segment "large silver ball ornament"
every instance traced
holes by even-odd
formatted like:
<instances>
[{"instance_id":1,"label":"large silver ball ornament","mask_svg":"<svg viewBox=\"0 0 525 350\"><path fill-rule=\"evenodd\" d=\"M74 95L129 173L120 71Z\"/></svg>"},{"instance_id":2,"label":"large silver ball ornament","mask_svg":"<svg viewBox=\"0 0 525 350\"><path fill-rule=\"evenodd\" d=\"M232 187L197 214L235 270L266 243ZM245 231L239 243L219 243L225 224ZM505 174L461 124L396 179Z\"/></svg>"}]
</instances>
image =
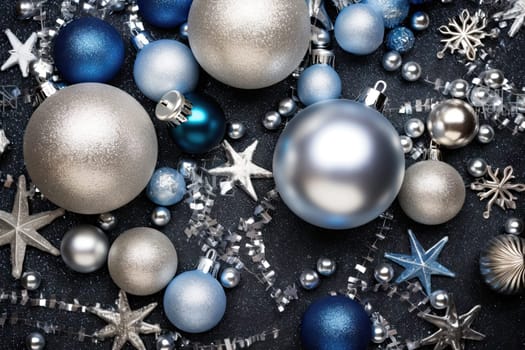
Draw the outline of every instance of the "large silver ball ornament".
<instances>
[{"instance_id":1,"label":"large silver ball ornament","mask_svg":"<svg viewBox=\"0 0 525 350\"><path fill-rule=\"evenodd\" d=\"M197 61L211 76L228 85L244 89L257 89L267 87L283 80L299 66L309 46L311 33L310 18L305 0L194 0L188 17L189 35L189 43Z\"/></svg>"},{"instance_id":2,"label":"large silver ball ornament","mask_svg":"<svg viewBox=\"0 0 525 350\"><path fill-rule=\"evenodd\" d=\"M304 220L317 226L330 229L346 229L360 226L374 219L388 208L397 195L403 180L405 161L398 134L391 124L381 113L360 103L342 99L322 102L310 106L300 112L290 121L279 139L274 155L273 164L274 176L277 188L283 200L292 211Z\"/></svg>"},{"instance_id":3,"label":"large silver ball ornament","mask_svg":"<svg viewBox=\"0 0 525 350\"><path fill-rule=\"evenodd\" d=\"M80 225L71 229L67 232L62 240L60 249L62 258L67 266L73 270L82 273L89 273L97 270L105 264L109 248L109 243L105 234L97 227L90 225Z\"/></svg>"},{"instance_id":4,"label":"large silver ball ornament","mask_svg":"<svg viewBox=\"0 0 525 350\"><path fill-rule=\"evenodd\" d=\"M114 241L109 252L108 261L108 266L110 275L115 284L128 293L141 296L153 294L164 288L173 278L177 269L178 260L176 250L169 238L162 233L154 229L144 227L140 227L125 231Z\"/></svg>"},{"instance_id":5,"label":"large silver ball ornament","mask_svg":"<svg viewBox=\"0 0 525 350\"><path fill-rule=\"evenodd\" d=\"M434 141L440 145L449 148L457 148L465 146L471 142L476 137L479 127L479 119L475 111L467 102L457 99L450 99L442 102L433 108L428 117L427 122L427 127Z\"/></svg>"},{"instance_id":6,"label":"large silver ball ornament","mask_svg":"<svg viewBox=\"0 0 525 350\"><path fill-rule=\"evenodd\" d=\"M416 163L408 168L406 172L404 182L398 197L400 205L405 213L412 219L417 222L428 225L436 225L444 223L450 220L456 216L462 208L466 197L465 185L459 173L451 166L446 163L435 160L428 160Z\"/></svg>"},{"instance_id":7,"label":"large silver ball ornament","mask_svg":"<svg viewBox=\"0 0 525 350\"><path fill-rule=\"evenodd\" d=\"M150 118L142 106L132 97L120 89L108 85L96 83L84 83L64 88L44 101L33 114L26 129L24 139L24 156L29 174L34 183L50 201L67 210L82 214L97 214L114 210L133 200L146 186L153 172L157 159L158 147L156 133Z\"/></svg>"}]
</instances>

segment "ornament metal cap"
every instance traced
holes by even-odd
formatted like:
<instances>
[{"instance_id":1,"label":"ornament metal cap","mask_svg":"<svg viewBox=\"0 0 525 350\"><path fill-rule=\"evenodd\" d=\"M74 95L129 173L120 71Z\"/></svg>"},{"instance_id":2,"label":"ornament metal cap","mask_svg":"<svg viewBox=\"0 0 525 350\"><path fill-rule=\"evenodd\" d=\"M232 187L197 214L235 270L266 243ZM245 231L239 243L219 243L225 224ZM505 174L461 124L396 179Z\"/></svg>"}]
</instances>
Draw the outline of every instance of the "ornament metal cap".
<instances>
[{"instance_id":1,"label":"ornament metal cap","mask_svg":"<svg viewBox=\"0 0 525 350\"><path fill-rule=\"evenodd\" d=\"M161 121L173 123L176 127L187 121L189 116L192 114L192 103L184 97L184 95L178 91L172 90L164 95L159 102L156 107L155 112L156 117Z\"/></svg>"},{"instance_id":2,"label":"ornament metal cap","mask_svg":"<svg viewBox=\"0 0 525 350\"><path fill-rule=\"evenodd\" d=\"M326 49L322 48L317 48L319 49L313 49L311 50L310 59L310 65L321 64L325 64L330 65L333 69L335 66L335 55L333 51L331 50Z\"/></svg>"},{"instance_id":3,"label":"ornament metal cap","mask_svg":"<svg viewBox=\"0 0 525 350\"><path fill-rule=\"evenodd\" d=\"M40 105L41 103L49 97L55 94L60 88L55 85L56 84L51 81L45 81L38 86L35 91L35 95L34 106Z\"/></svg>"},{"instance_id":4,"label":"ornament metal cap","mask_svg":"<svg viewBox=\"0 0 525 350\"><path fill-rule=\"evenodd\" d=\"M387 82L380 80L376 82L373 88L367 87L358 97L357 101L362 103L371 108L373 108L381 112L383 111L386 104L388 100L387 96L383 93L387 90Z\"/></svg>"},{"instance_id":5,"label":"ornament metal cap","mask_svg":"<svg viewBox=\"0 0 525 350\"><path fill-rule=\"evenodd\" d=\"M131 42L134 48L138 51L142 50L143 48L154 40L151 34L147 31L138 31L132 30Z\"/></svg>"},{"instance_id":6,"label":"ornament metal cap","mask_svg":"<svg viewBox=\"0 0 525 350\"><path fill-rule=\"evenodd\" d=\"M200 257L199 262L197 269L198 270L208 274L211 274L215 279L220 269L220 263L216 261L216 260L218 256L216 250L212 249L209 249L204 257Z\"/></svg>"},{"instance_id":7,"label":"ornament metal cap","mask_svg":"<svg viewBox=\"0 0 525 350\"><path fill-rule=\"evenodd\" d=\"M431 142L425 158L428 160L441 161L442 159L442 155L441 151L438 147L438 144L434 141L432 140Z\"/></svg>"}]
</instances>

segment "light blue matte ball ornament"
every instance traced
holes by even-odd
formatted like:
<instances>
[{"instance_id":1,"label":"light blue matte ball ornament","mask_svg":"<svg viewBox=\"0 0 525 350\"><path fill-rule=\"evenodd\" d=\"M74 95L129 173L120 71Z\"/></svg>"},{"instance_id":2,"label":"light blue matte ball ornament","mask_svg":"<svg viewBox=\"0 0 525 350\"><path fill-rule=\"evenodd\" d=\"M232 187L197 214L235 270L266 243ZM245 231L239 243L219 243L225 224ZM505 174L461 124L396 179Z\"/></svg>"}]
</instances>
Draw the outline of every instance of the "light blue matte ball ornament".
<instances>
[{"instance_id":1,"label":"light blue matte ball ornament","mask_svg":"<svg viewBox=\"0 0 525 350\"><path fill-rule=\"evenodd\" d=\"M387 36L386 43L387 47L391 50L396 51L400 53L406 53L412 49L415 43L415 37L412 31L405 27L398 27L391 30Z\"/></svg>"},{"instance_id":2,"label":"light blue matte ball ornament","mask_svg":"<svg viewBox=\"0 0 525 350\"><path fill-rule=\"evenodd\" d=\"M393 28L401 24L402 21L408 16L410 8L409 0L363 0L362 3L367 4L373 8L382 15L385 28Z\"/></svg>"},{"instance_id":3,"label":"light blue matte ball ornament","mask_svg":"<svg viewBox=\"0 0 525 350\"><path fill-rule=\"evenodd\" d=\"M146 194L149 199L156 204L162 206L171 206L181 201L186 193L186 186L184 178L177 170L168 167L164 167L156 170L152 176L146 190Z\"/></svg>"},{"instance_id":4,"label":"light blue matte ball ornament","mask_svg":"<svg viewBox=\"0 0 525 350\"><path fill-rule=\"evenodd\" d=\"M335 24L335 37L337 42L342 49L350 53L357 55L367 55L372 53L379 48L383 41L384 35L384 24L382 16L370 6L363 4L351 4L342 10L337 17Z\"/></svg>"},{"instance_id":5,"label":"light blue matte ball ornament","mask_svg":"<svg viewBox=\"0 0 525 350\"><path fill-rule=\"evenodd\" d=\"M307 106L322 101L332 99L336 99L341 96L342 88L342 83L338 74L330 65L324 64L317 64L309 67L302 73L298 81L298 96L302 103Z\"/></svg>"},{"instance_id":6,"label":"light blue matte ball ornament","mask_svg":"<svg viewBox=\"0 0 525 350\"><path fill-rule=\"evenodd\" d=\"M157 27L169 29L174 28L185 22L187 20L192 1L193 0L138 0L139 12L145 20L147 22Z\"/></svg>"},{"instance_id":7,"label":"light blue matte ball ornament","mask_svg":"<svg viewBox=\"0 0 525 350\"><path fill-rule=\"evenodd\" d=\"M165 39L156 41L146 45L138 54L135 61L133 74L136 85L143 94L152 100L158 102L164 94L172 90L177 90L184 94L191 92L196 88L199 78L199 66L194 57L190 49L184 44L174 40Z\"/></svg>"}]
</instances>

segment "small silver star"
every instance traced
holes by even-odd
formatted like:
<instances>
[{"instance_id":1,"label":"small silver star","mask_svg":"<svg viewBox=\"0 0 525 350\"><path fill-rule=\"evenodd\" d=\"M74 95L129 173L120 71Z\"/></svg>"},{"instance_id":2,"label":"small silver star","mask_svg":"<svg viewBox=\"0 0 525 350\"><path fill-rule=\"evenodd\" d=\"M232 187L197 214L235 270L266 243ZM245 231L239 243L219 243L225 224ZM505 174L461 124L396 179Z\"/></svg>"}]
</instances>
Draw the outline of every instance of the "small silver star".
<instances>
[{"instance_id":1,"label":"small silver star","mask_svg":"<svg viewBox=\"0 0 525 350\"><path fill-rule=\"evenodd\" d=\"M162 328L157 324L149 324L143 321L156 307L158 303L152 303L138 310L131 310L125 291L119 291L119 297L116 302L117 306L117 311L105 310L98 307L90 307L89 311L105 321L109 324L100 330L94 333L95 337L103 340L110 337L114 338L112 350L120 350L129 341L137 350L146 350L145 345L140 337L140 334L147 334L160 333Z\"/></svg>"},{"instance_id":2,"label":"small silver star","mask_svg":"<svg viewBox=\"0 0 525 350\"><path fill-rule=\"evenodd\" d=\"M257 201L258 198L252 183L251 178L259 179L260 178L273 178L273 173L256 165L252 161L253 155L258 144L257 139L241 153L237 153L227 141L224 141L223 146L225 150L228 161L225 165L217 167L208 171L209 174L216 176L224 176L230 178L231 182L235 183L249 195L253 200Z\"/></svg>"},{"instance_id":3,"label":"small silver star","mask_svg":"<svg viewBox=\"0 0 525 350\"><path fill-rule=\"evenodd\" d=\"M450 300L446 313L444 317L426 313L420 313L418 316L439 328L439 330L418 342L419 346L423 346L435 344L434 350L442 350L449 346L454 350L464 350L464 339L480 341L484 339L485 335L470 328L477 315L481 309L480 305L473 307L470 311L465 314L458 316L455 304L451 295L449 295Z\"/></svg>"},{"instance_id":4,"label":"small silver star","mask_svg":"<svg viewBox=\"0 0 525 350\"><path fill-rule=\"evenodd\" d=\"M18 179L18 188L15 199L14 206L11 214L0 210L0 246L10 244L11 248L12 274L15 279L19 279L21 277L26 248L28 245L50 254L57 256L61 254L54 246L36 231L52 222L55 219L65 213L64 209L59 209L43 212L29 216L29 208L27 198L29 194L27 189L25 176L21 175Z\"/></svg>"},{"instance_id":5,"label":"small silver star","mask_svg":"<svg viewBox=\"0 0 525 350\"><path fill-rule=\"evenodd\" d=\"M37 40L37 34L33 32L23 45L20 40L14 35L10 29L4 31L8 38L12 48L9 52L11 56L7 60L1 67L0 70L3 71L17 64L19 67L23 77L27 77L29 72L29 67L30 63L36 60L37 58L32 52L34 46Z\"/></svg>"}]
</instances>

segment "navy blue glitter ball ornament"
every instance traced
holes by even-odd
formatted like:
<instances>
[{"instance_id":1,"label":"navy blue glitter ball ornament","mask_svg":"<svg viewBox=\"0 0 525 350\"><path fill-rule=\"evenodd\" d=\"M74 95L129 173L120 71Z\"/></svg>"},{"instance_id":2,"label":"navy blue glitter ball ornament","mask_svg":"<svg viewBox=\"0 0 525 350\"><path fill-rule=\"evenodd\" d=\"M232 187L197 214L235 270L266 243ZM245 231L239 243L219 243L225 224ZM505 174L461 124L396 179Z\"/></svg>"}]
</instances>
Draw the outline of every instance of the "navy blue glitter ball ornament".
<instances>
[{"instance_id":1,"label":"navy blue glitter ball ornament","mask_svg":"<svg viewBox=\"0 0 525 350\"><path fill-rule=\"evenodd\" d=\"M145 21L155 26L162 28L174 28L182 24L187 21L189 12L193 0L138 0L139 10Z\"/></svg>"},{"instance_id":2,"label":"navy blue glitter ball ornament","mask_svg":"<svg viewBox=\"0 0 525 350\"><path fill-rule=\"evenodd\" d=\"M396 51L400 53L405 53L409 51L413 48L415 41L415 37L412 31L405 27L397 27L389 32L386 42L387 46L390 50Z\"/></svg>"},{"instance_id":3,"label":"navy blue glitter ball ornament","mask_svg":"<svg viewBox=\"0 0 525 350\"><path fill-rule=\"evenodd\" d=\"M63 79L72 84L86 82L107 82L113 79L119 71L124 61L125 55L125 46L121 36L117 30L108 23L100 19L93 17L83 17L73 21L59 31L59 35L55 38L53 55L55 64Z\"/></svg>"},{"instance_id":4,"label":"navy blue glitter ball ornament","mask_svg":"<svg viewBox=\"0 0 525 350\"><path fill-rule=\"evenodd\" d=\"M409 0L363 0L361 3L367 4L373 7L378 13L382 14L384 22L384 26L387 28L393 28L399 25L408 15L410 9L410 5Z\"/></svg>"},{"instance_id":5,"label":"navy blue glitter ball ornament","mask_svg":"<svg viewBox=\"0 0 525 350\"><path fill-rule=\"evenodd\" d=\"M302 318L301 335L302 348L305 350L366 350L372 338L372 329L370 319L361 304L347 297L341 296L329 296L317 300L309 306Z\"/></svg>"},{"instance_id":6,"label":"navy blue glitter ball ornament","mask_svg":"<svg viewBox=\"0 0 525 350\"><path fill-rule=\"evenodd\" d=\"M206 153L219 144L225 135L226 127L226 121L224 113L222 109L215 100L208 96L201 94L191 93L184 96L192 103L192 114L186 118L189 119L180 125L171 127L170 132L174 141L183 152L194 154Z\"/></svg>"}]
</instances>

